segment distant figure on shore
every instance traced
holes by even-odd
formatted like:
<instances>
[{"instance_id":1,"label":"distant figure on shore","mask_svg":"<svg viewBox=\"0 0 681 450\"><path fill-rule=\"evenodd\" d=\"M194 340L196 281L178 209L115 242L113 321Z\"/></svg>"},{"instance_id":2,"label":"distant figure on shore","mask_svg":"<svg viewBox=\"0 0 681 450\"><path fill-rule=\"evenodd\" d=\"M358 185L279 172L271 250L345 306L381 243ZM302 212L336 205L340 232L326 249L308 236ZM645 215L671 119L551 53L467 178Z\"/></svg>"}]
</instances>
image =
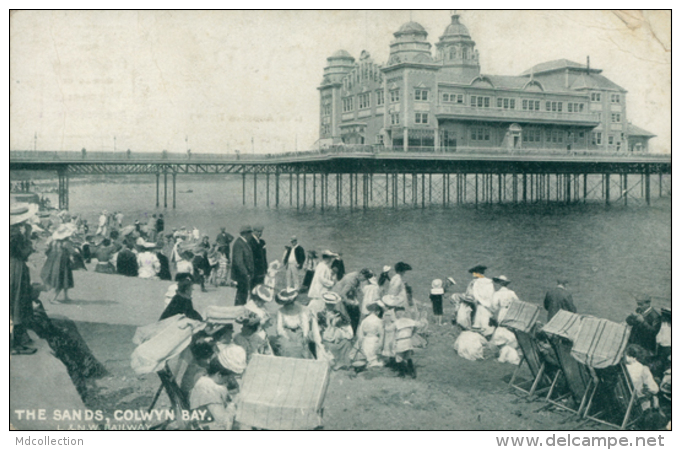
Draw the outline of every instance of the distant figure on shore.
<instances>
[{"instance_id":1,"label":"distant figure on shore","mask_svg":"<svg viewBox=\"0 0 681 450\"><path fill-rule=\"evenodd\" d=\"M247 301L250 288L253 282L254 274L254 260L252 248L248 241L249 236L252 236L252 229L249 225L241 226L240 237L235 240L232 249L232 258L231 277L237 284L237 290L234 302L235 306L245 305Z\"/></svg>"},{"instance_id":2,"label":"distant figure on shore","mask_svg":"<svg viewBox=\"0 0 681 450\"><path fill-rule=\"evenodd\" d=\"M108 212L104 209L99 217L97 230L95 234L107 237L108 236L107 231L108 233Z\"/></svg>"},{"instance_id":3,"label":"distant figure on shore","mask_svg":"<svg viewBox=\"0 0 681 450\"><path fill-rule=\"evenodd\" d=\"M655 354L657 344L656 339L657 335L661 328L661 319L660 315L652 306L652 302L651 297L646 295L636 299L637 307L635 312L627 317L626 321L632 328L629 340L629 344L637 344L648 352L649 356Z\"/></svg>"},{"instance_id":4,"label":"distant figure on shore","mask_svg":"<svg viewBox=\"0 0 681 450\"><path fill-rule=\"evenodd\" d=\"M557 286L547 292L544 301L544 306L548 313L548 321L560 310L565 310L576 314L577 311L574 305L571 293L566 288L568 281L563 278L557 280Z\"/></svg>"},{"instance_id":5,"label":"distant figure on shore","mask_svg":"<svg viewBox=\"0 0 681 450\"><path fill-rule=\"evenodd\" d=\"M215 241L217 246L218 251L224 255L229 259L230 251L230 245L234 238L232 235L226 232L226 227L221 227L220 232L217 236Z\"/></svg>"},{"instance_id":6,"label":"distant figure on shore","mask_svg":"<svg viewBox=\"0 0 681 450\"><path fill-rule=\"evenodd\" d=\"M299 275L299 269L302 269L305 259L305 251L298 243L296 236L292 236L290 242L291 246L285 246L285 252L282 260L286 271L286 282L287 288L298 290L300 286Z\"/></svg>"},{"instance_id":7,"label":"distant figure on shore","mask_svg":"<svg viewBox=\"0 0 681 450\"><path fill-rule=\"evenodd\" d=\"M159 214L155 224L155 227L157 235L161 235L163 232L165 228L165 224L163 214Z\"/></svg>"}]
</instances>

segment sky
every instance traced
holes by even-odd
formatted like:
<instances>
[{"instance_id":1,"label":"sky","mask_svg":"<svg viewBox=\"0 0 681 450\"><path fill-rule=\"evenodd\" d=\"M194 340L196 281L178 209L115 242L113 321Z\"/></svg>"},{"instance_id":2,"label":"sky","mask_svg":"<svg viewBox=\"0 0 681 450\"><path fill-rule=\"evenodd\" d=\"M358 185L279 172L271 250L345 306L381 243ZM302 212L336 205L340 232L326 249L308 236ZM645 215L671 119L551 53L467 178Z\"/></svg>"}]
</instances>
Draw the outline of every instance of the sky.
<instances>
[{"instance_id":1,"label":"sky","mask_svg":"<svg viewBox=\"0 0 681 450\"><path fill-rule=\"evenodd\" d=\"M450 22L450 11L369 11L17 11L10 17L10 149L114 151L158 151L206 153L239 152L271 153L315 148L319 124L319 87L327 57L343 48L356 58L366 49L378 64L386 63L394 31L410 19L423 25L434 45ZM589 55L592 67L604 70L602 74L627 90L627 119L658 136L651 141L652 152L671 152L671 13L663 11L524 11L460 10L461 20L468 28L479 52L482 73L497 75L517 75L539 63L563 58L585 64Z\"/></svg>"}]
</instances>

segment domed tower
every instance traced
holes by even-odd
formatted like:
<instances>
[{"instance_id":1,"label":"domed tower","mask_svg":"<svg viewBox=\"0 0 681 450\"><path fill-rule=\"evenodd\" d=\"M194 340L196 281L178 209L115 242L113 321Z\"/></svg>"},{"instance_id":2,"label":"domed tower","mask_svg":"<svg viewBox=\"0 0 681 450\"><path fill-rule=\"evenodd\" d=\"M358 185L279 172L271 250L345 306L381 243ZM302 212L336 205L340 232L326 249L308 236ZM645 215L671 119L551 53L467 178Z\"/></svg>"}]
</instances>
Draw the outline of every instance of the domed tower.
<instances>
[{"instance_id":1,"label":"domed tower","mask_svg":"<svg viewBox=\"0 0 681 450\"><path fill-rule=\"evenodd\" d=\"M327 65L324 69L323 79L318 89L320 93L320 126L319 141L320 145L329 145L340 142L340 132L339 127L341 111L341 99L340 92L343 78L356 66L354 58L345 50L339 50L331 56L327 58Z\"/></svg>"},{"instance_id":2,"label":"domed tower","mask_svg":"<svg viewBox=\"0 0 681 450\"><path fill-rule=\"evenodd\" d=\"M444 69L452 75L467 81L471 80L480 74L480 68L478 52L467 28L460 21L460 16L457 14L452 14L450 23L436 45L438 62L442 63Z\"/></svg>"},{"instance_id":3,"label":"domed tower","mask_svg":"<svg viewBox=\"0 0 681 450\"><path fill-rule=\"evenodd\" d=\"M346 50L338 50L331 56L327 58L327 65L324 69L324 77L321 84L322 86L341 82L343 78L355 65L355 60Z\"/></svg>"},{"instance_id":4,"label":"domed tower","mask_svg":"<svg viewBox=\"0 0 681 450\"><path fill-rule=\"evenodd\" d=\"M415 22L408 22L401 26L399 30L394 33L395 39L390 45L390 56L388 62L389 66L406 62L432 64L433 60L431 53L431 45L427 40L427 32L421 25Z\"/></svg>"}]
</instances>

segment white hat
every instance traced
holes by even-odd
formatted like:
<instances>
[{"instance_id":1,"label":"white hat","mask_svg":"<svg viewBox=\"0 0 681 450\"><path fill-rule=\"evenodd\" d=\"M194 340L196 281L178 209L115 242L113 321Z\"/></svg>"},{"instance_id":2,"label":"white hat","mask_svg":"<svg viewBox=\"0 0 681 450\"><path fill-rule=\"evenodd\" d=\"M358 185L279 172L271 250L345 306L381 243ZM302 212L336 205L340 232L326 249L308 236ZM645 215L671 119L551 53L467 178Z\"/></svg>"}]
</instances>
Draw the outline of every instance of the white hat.
<instances>
[{"instance_id":1,"label":"white hat","mask_svg":"<svg viewBox=\"0 0 681 450\"><path fill-rule=\"evenodd\" d=\"M499 284L506 285L510 284L511 281L504 275L499 275L501 276L493 277L493 282L495 282Z\"/></svg>"},{"instance_id":2,"label":"white hat","mask_svg":"<svg viewBox=\"0 0 681 450\"><path fill-rule=\"evenodd\" d=\"M381 301L387 306L389 307L393 307L404 306L404 305L400 298L394 295L389 294L382 297Z\"/></svg>"},{"instance_id":3,"label":"white hat","mask_svg":"<svg viewBox=\"0 0 681 450\"><path fill-rule=\"evenodd\" d=\"M341 296L338 293L329 291L322 294L322 297L325 303L330 304L339 304L342 300Z\"/></svg>"},{"instance_id":4,"label":"white hat","mask_svg":"<svg viewBox=\"0 0 681 450\"><path fill-rule=\"evenodd\" d=\"M218 360L223 367L237 374L242 374L247 365L247 356L245 350L240 346L232 344L228 345L218 344Z\"/></svg>"},{"instance_id":5,"label":"white hat","mask_svg":"<svg viewBox=\"0 0 681 450\"><path fill-rule=\"evenodd\" d=\"M10 205L10 225L13 225L21 223L29 219L34 216L37 212L40 207L36 204L28 203L21 202Z\"/></svg>"},{"instance_id":6,"label":"white hat","mask_svg":"<svg viewBox=\"0 0 681 450\"><path fill-rule=\"evenodd\" d=\"M439 295L444 294L443 283L441 279L436 279L432 281L430 293L434 295Z\"/></svg>"},{"instance_id":7,"label":"white hat","mask_svg":"<svg viewBox=\"0 0 681 450\"><path fill-rule=\"evenodd\" d=\"M331 250L326 249L321 252L321 255L324 256L336 257L338 256L337 254L330 251Z\"/></svg>"},{"instance_id":8,"label":"white hat","mask_svg":"<svg viewBox=\"0 0 681 450\"><path fill-rule=\"evenodd\" d=\"M71 223L66 223L68 224L63 224L58 227L54 232L52 236L52 240L62 240L67 238L74 234L76 230L75 225Z\"/></svg>"},{"instance_id":9,"label":"white hat","mask_svg":"<svg viewBox=\"0 0 681 450\"><path fill-rule=\"evenodd\" d=\"M382 271L382 273L386 273L390 271L392 267L389 265L384 265Z\"/></svg>"}]
</instances>

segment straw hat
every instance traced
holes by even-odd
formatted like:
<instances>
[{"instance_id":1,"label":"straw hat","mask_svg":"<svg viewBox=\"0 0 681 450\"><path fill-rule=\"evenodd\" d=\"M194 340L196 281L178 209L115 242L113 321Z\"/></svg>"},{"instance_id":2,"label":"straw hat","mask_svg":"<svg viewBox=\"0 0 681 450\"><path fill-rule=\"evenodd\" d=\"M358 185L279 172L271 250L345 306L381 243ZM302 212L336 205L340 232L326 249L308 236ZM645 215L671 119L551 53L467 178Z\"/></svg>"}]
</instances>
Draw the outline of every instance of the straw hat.
<instances>
[{"instance_id":1,"label":"straw hat","mask_svg":"<svg viewBox=\"0 0 681 450\"><path fill-rule=\"evenodd\" d=\"M330 257L336 257L339 256L335 253L327 249L326 249L321 252L322 257L323 256Z\"/></svg>"},{"instance_id":2,"label":"straw hat","mask_svg":"<svg viewBox=\"0 0 681 450\"><path fill-rule=\"evenodd\" d=\"M436 279L432 281L431 285L431 289L430 293L434 295L439 295L444 294L443 283L441 279Z\"/></svg>"},{"instance_id":3,"label":"straw hat","mask_svg":"<svg viewBox=\"0 0 681 450\"><path fill-rule=\"evenodd\" d=\"M501 275L497 277L493 277L492 281L503 286L506 286L510 284L511 282L505 275Z\"/></svg>"},{"instance_id":4,"label":"straw hat","mask_svg":"<svg viewBox=\"0 0 681 450\"><path fill-rule=\"evenodd\" d=\"M145 242L143 246L147 249L153 249L157 247L157 244L154 242Z\"/></svg>"},{"instance_id":5,"label":"straw hat","mask_svg":"<svg viewBox=\"0 0 681 450\"><path fill-rule=\"evenodd\" d=\"M31 218L38 212L39 206L35 204L27 203L15 203L10 206L10 225L13 225L21 223Z\"/></svg>"},{"instance_id":6,"label":"straw hat","mask_svg":"<svg viewBox=\"0 0 681 450\"><path fill-rule=\"evenodd\" d=\"M409 264L402 262L397 262L399 263L395 264L395 271L398 272L403 272L407 271L412 270L412 268Z\"/></svg>"},{"instance_id":7,"label":"straw hat","mask_svg":"<svg viewBox=\"0 0 681 450\"><path fill-rule=\"evenodd\" d=\"M232 344L228 345L218 344L218 352L217 356L218 360L223 367L237 374L242 374L245 369L247 364L246 353L242 347Z\"/></svg>"},{"instance_id":8,"label":"straw hat","mask_svg":"<svg viewBox=\"0 0 681 450\"><path fill-rule=\"evenodd\" d=\"M384 265L382 269L382 273L386 273L390 271L391 270L391 266L387 265Z\"/></svg>"},{"instance_id":9,"label":"straw hat","mask_svg":"<svg viewBox=\"0 0 681 450\"><path fill-rule=\"evenodd\" d=\"M276 298L276 302L280 304L285 305L290 304L294 302L298 295L298 291L294 289L289 288L282 290L277 294Z\"/></svg>"},{"instance_id":10,"label":"straw hat","mask_svg":"<svg viewBox=\"0 0 681 450\"><path fill-rule=\"evenodd\" d=\"M483 265L477 265L468 270L469 273L475 273L484 274L485 270L486 272L487 267Z\"/></svg>"},{"instance_id":11,"label":"straw hat","mask_svg":"<svg viewBox=\"0 0 681 450\"><path fill-rule=\"evenodd\" d=\"M74 224L70 223L66 224L63 224L58 227L53 234L52 237L53 240L62 240L67 238L71 236L75 233L76 229Z\"/></svg>"},{"instance_id":12,"label":"straw hat","mask_svg":"<svg viewBox=\"0 0 681 450\"><path fill-rule=\"evenodd\" d=\"M274 299L274 293L273 289L267 286L260 284L255 287L252 291L252 295L266 302L272 302Z\"/></svg>"},{"instance_id":13,"label":"straw hat","mask_svg":"<svg viewBox=\"0 0 681 450\"><path fill-rule=\"evenodd\" d=\"M402 306L402 302L400 298L394 295L392 295L388 294L388 295L383 296L381 300L387 307L393 307Z\"/></svg>"},{"instance_id":14,"label":"straw hat","mask_svg":"<svg viewBox=\"0 0 681 450\"><path fill-rule=\"evenodd\" d=\"M322 294L323 301L327 304L339 304L342 300L341 296L335 292L326 292Z\"/></svg>"}]
</instances>

